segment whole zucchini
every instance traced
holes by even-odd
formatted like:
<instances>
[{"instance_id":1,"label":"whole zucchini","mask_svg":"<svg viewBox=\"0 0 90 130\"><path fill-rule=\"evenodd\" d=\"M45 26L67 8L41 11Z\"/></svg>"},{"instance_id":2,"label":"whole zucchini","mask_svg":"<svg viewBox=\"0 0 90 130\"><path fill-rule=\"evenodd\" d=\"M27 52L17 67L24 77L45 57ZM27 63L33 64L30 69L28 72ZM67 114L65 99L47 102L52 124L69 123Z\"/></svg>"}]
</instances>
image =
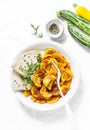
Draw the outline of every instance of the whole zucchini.
<instances>
[{"instance_id":1,"label":"whole zucchini","mask_svg":"<svg viewBox=\"0 0 90 130\"><path fill-rule=\"evenodd\" d=\"M62 17L68 20L74 24L79 28L88 34L90 34L90 22L80 17L74 13L70 11L66 10L62 10L57 12L56 13L57 18L58 17Z\"/></svg>"},{"instance_id":2,"label":"whole zucchini","mask_svg":"<svg viewBox=\"0 0 90 130\"><path fill-rule=\"evenodd\" d=\"M78 29L75 25L70 22L68 22L67 26L68 24L68 29L71 35L82 44L89 48L90 48L90 37L85 34L84 32L80 31L80 29Z\"/></svg>"}]
</instances>

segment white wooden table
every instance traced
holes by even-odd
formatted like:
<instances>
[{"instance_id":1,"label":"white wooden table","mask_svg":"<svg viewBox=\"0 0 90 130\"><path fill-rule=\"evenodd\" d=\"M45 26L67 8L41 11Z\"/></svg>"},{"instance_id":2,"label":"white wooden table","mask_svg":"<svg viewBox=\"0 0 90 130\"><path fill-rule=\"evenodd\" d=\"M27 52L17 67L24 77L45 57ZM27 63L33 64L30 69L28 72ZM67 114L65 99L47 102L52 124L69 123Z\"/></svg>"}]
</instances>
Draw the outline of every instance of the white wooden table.
<instances>
[{"instance_id":1,"label":"white wooden table","mask_svg":"<svg viewBox=\"0 0 90 130\"><path fill-rule=\"evenodd\" d=\"M68 9L74 11L73 6L72 8L72 3L76 2L79 4L84 5L90 9L90 1L88 0L33 0L0 0L0 70L4 69L2 70L4 71L0 71L0 130L30 130L30 129L34 130L38 129L39 130L48 130L52 129L53 130L57 129L66 130L85 130L85 129L89 130L90 128L90 51L84 48L73 40L73 39L69 34L67 30L65 22L64 23L65 32L64 37L66 38L62 40L61 43L63 48L70 52L70 53L76 61L80 69L79 70L81 75L80 84L78 88L78 90L72 99L69 103L70 106L72 110L75 117L76 118L72 122L68 121L66 117L64 108L59 109L49 112L40 112L26 108L26 107L20 104L12 91L11 86L11 70L10 66L15 55L21 50L38 39L32 35L33 30L30 28L30 24L40 25L40 30L44 35L44 39L49 40L50 40L47 35L45 31L45 25L50 18L55 18L55 12L61 9Z\"/></svg>"}]
</instances>

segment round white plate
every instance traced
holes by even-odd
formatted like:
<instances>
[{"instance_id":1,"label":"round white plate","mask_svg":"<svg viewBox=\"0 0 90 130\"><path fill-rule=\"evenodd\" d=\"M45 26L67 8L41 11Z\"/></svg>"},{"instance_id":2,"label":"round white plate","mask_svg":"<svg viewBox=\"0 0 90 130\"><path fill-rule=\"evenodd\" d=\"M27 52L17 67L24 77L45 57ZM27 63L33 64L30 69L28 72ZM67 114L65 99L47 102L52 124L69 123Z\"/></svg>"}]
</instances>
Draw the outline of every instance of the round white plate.
<instances>
[{"instance_id":1,"label":"round white plate","mask_svg":"<svg viewBox=\"0 0 90 130\"><path fill-rule=\"evenodd\" d=\"M34 43L32 44L34 45L31 45L26 48L19 53L22 53L28 50L37 49L45 49L49 47L53 47L54 48L67 58L67 59L70 63L72 72L73 72L73 78L71 84L70 89L66 95L65 96L65 100L68 102L73 96L78 88L80 77L79 71L76 63L75 62L73 57L69 55L69 51L67 54L66 50L63 49L59 43L47 41L43 41L39 42L38 41ZM30 108L41 111L47 111L55 109L60 107L64 105L62 98L59 98L61 99L57 102L53 104L40 104L36 103L31 100L31 97L26 97L20 92L14 92L17 97L21 103ZM21 54L16 55L18 56Z\"/></svg>"}]
</instances>

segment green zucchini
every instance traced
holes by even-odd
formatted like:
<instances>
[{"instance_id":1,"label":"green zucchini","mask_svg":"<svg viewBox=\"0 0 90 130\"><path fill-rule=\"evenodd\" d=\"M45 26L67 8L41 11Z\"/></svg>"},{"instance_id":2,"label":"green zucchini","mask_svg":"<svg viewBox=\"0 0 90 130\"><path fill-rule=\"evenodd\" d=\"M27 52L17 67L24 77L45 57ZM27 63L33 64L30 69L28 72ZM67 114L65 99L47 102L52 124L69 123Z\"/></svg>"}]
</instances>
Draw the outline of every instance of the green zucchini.
<instances>
[{"instance_id":1,"label":"green zucchini","mask_svg":"<svg viewBox=\"0 0 90 130\"><path fill-rule=\"evenodd\" d=\"M79 29L73 24L70 22L67 23L68 27L68 30L73 37L77 40L83 45L89 48L90 48L90 38L87 34L86 36L86 33L83 32Z\"/></svg>"},{"instance_id":2,"label":"green zucchini","mask_svg":"<svg viewBox=\"0 0 90 130\"><path fill-rule=\"evenodd\" d=\"M74 24L79 28L85 32L85 33L90 34L90 22L80 17L76 14L70 11L66 10L63 10L56 12L56 14L57 17L62 17L68 20Z\"/></svg>"}]
</instances>

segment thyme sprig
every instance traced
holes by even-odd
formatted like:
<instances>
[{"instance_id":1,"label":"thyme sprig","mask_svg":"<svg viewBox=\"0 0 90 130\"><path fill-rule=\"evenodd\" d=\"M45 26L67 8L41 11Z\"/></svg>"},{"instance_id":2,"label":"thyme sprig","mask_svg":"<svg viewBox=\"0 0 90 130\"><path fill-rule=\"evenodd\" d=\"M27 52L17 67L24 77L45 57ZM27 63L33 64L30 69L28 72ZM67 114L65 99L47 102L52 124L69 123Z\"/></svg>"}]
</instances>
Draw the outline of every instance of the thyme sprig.
<instances>
[{"instance_id":1,"label":"thyme sprig","mask_svg":"<svg viewBox=\"0 0 90 130\"><path fill-rule=\"evenodd\" d=\"M32 23L31 26L32 27L34 31L33 35L34 35L38 38L43 38L43 34L42 33L38 33L39 27L41 26L37 25L39 26L34 26Z\"/></svg>"},{"instance_id":2,"label":"thyme sprig","mask_svg":"<svg viewBox=\"0 0 90 130\"><path fill-rule=\"evenodd\" d=\"M33 82L31 78L34 73L39 69L40 69L41 61L42 60L41 57L42 59L41 54L38 54L37 58L37 62L35 63L27 63L28 69L26 70L24 70L24 75L21 76L21 78L25 85L30 84L31 84L32 86Z\"/></svg>"}]
</instances>

